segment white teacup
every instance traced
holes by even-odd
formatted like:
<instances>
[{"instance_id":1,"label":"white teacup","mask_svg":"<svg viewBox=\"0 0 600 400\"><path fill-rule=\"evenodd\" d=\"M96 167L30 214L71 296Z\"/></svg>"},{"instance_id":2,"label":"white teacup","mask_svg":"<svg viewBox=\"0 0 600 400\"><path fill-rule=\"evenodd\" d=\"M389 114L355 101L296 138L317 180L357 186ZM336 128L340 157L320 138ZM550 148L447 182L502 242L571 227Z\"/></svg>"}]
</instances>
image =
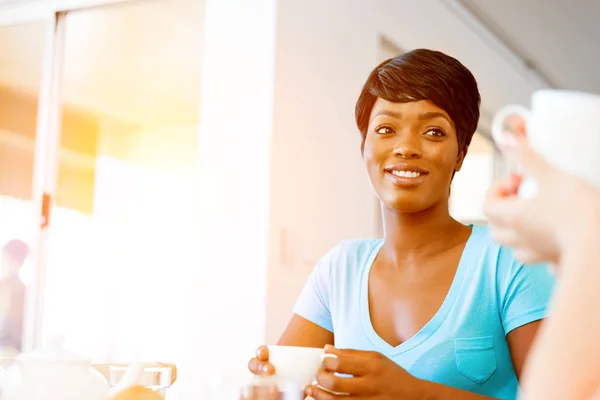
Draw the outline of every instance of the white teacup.
<instances>
[{"instance_id":1,"label":"white teacup","mask_svg":"<svg viewBox=\"0 0 600 400\"><path fill-rule=\"evenodd\" d=\"M325 354L323 348L313 348L289 346L268 346L269 356L269 361L275 368L275 380L277 385L281 388L285 388L294 387L301 390L314 383L318 372L325 358L336 358L335 354Z\"/></svg>"},{"instance_id":2,"label":"white teacup","mask_svg":"<svg viewBox=\"0 0 600 400\"><path fill-rule=\"evenodd\" d=\"M525 125L526 136L530 146L556 167L570 174L582 177L600 189L600 96L593 94L571 91L546 89L535 92L532 96L531 105L531 110L519 105L507 105L497 112L492 122L492 136L501 149L510 134L510 128L507 123L511 117L519 117L524 121ZM537 184L529 177L525 177L518 194L523 197L534 197L537 192Z\"/></svg>"}]
</instances>

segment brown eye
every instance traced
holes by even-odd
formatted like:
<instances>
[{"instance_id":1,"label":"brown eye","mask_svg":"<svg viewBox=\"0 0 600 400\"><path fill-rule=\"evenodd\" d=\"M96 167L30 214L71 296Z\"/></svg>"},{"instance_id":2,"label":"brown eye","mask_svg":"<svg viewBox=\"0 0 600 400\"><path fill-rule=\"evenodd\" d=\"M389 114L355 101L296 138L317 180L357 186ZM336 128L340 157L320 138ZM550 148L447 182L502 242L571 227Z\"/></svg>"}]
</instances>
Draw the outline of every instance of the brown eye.
<instances>
[{"instance_id":1,"label":"brown eye","mask_svg":"<svg viewBox=\"0 0 600 400\"><path fill-rule=\"evenodd\" d=\"M377 134L384 135L394 133L393 129L391 127L387 126L379 126L381 127L377 127L375 131Z\"/></svg>"},{"instance_id":2,"label":"brown eye","mask_svg":"<svg viewBox=\"0 0 600 400\"><path fill-rule=\"evenodd\" d=\"M446 136L446 134L442 129L438 128L430 128L432 129L428 129L425 134L429 136L436 137L442 137Z\"/></svg>"}]
</instances>

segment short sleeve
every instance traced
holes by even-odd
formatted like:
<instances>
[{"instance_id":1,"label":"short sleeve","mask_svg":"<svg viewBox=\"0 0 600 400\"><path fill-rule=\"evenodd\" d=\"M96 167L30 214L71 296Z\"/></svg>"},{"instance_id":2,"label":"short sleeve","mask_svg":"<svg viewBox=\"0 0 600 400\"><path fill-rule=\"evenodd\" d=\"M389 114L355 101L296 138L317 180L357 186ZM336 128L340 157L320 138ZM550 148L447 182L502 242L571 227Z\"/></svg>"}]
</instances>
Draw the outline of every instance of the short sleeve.
<instances>
[{"instance_id":1,"label":"short sleeve","mask_svg":"<svg viewBox=\"0 0 600 400\"><path fill-rule=\"evenodd\" d=\"M330 308L330 282L331 270L330 253L319 260L303 289L294 307L294 313L314 323L333 333L333 327Z\"/></svg>"},{"instance_id":2,"label":"short sleeve","mask_svg":"<svg viewBox=\"0 0 600 400\"><path fill-rule=\"evenodd\" d=\"M548 266L544 264L530 265L524 265L513 258L512 252L502 248L500 259L504 261L498 267L498 282L501 299L501 316L504 330L506 334L519 327L545 318L548 314L548 309L555 283L555 279Z\"/></svg>"}]
</instances>

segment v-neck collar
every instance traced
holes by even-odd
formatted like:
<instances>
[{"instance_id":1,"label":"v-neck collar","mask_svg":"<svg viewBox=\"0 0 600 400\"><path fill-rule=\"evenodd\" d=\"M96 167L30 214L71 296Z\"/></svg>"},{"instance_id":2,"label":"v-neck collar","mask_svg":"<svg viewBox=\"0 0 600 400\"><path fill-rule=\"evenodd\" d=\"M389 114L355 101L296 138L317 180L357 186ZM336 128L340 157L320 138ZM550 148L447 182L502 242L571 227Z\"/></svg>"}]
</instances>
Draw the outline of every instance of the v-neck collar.
<instances>
[{"instance_id":1,"label":"v-neck collar","mask_svg":"<svg viewBox=\"0 0 600 400\"><path fill-rule=\"evenodd\" d=\"M412 337L395 347L391 345L378 335L372 324L369 306L369 277L371 269L376 258L383 245L384 241L382 240L374 247L370 254L362 271L359 303L361 322L365 335L377 349L392 357L410 350L424 342L435 333L448 315L463 285L465 274L468 268L472 263L472 257L478 253L473 251L478 233L479 226L472 226L472 230L463 250L455 276L448 292L441 306L432 318Z\"/></svg>"}]
</instances>

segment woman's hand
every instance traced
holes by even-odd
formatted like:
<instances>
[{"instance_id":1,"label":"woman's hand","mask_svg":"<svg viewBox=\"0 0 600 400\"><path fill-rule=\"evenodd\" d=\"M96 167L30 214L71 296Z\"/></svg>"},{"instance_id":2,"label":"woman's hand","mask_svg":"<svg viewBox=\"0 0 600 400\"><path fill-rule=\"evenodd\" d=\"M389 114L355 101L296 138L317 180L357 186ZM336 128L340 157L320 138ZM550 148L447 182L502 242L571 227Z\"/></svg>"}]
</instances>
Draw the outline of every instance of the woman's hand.
<instances>
[{"instance_id":1,"label":"woman's hand","mask_svg":"<svg viewBox=\"0 0 600 400\"><path fill-rule=\"evenodd\" d=\"M489 193L485 206L485 212L489 217L492 236L501 243L515 248L515 256L525 263L548 261L557 264L567 251L586 239L591 231L600 229L600 192L585 181L558 170L545 161L522 140L514 140L506 150L509 156L515 159L523 168L525 173L535 179L538 186L538 193L534 198L526 199L517 197L517 192L522 179L518 176L513 176L495 185Z\"/></svg>"},{"instance_id":2,"label":"woman's hand","mask_svg":"<svg viewBox=\"0 0 600 400\"><path fill-rule=\"evenodd\" d=\"M263 345L258 348L256 352L256 356L249 361L248 367L251 372L255 375L264 376L270 376L275 374L275 369L273 365L269 362L269 354L267 346Z\"/></svg>"},{"instance_id":3,"label":"woman's hand","mask_svg":"<svg viewBox=\"0 0 600 400\"><path fill-rule=\"evenodd\" d=\"M316 400L343 399L349 394L352 398L389 399L421 399L422 381L409 374L408 372L380 353L354 350L340 350L328 345L324 350L329 354L335 354L338 358L325 358L323 368L319 373L317 378L318 386L310 386L305 393ZM348 374L354 376L348 378L336 376L334 373Z\"/></svg>"}]
</instances>

